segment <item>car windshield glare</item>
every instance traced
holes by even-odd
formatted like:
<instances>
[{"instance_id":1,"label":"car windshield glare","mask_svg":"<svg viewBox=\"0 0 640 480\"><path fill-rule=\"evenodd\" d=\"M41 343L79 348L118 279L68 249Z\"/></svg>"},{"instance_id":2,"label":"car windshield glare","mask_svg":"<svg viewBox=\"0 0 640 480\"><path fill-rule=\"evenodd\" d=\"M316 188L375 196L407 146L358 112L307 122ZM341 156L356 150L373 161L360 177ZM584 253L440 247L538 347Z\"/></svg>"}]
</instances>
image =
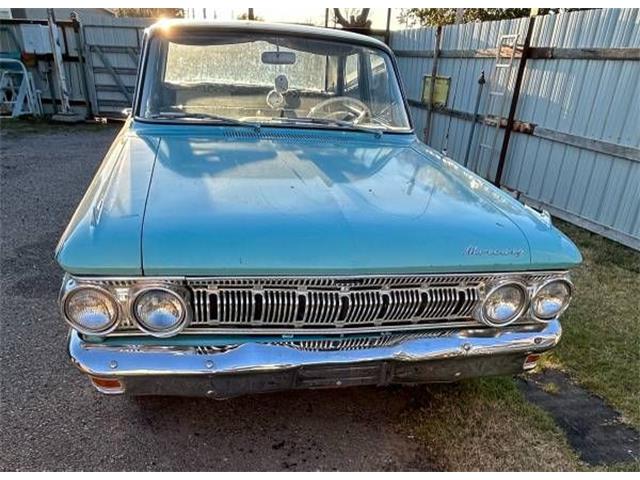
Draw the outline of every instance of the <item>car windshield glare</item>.
<instances>
[{"instance_id":1,"label":"car windshield glare","mask_svg":"<svg viewBox=\"0 0 640 480\"><path fill-rule=\"evenodd\" d=\"M384 50L350 43L288 35L221 33L206 31L176 31L152 35L149 41L143 84L136 115L144 120L166 122L279 125L321 128L352 128L356 130L407 132L411 130L405 106L391 59Z\"/></svg>"}]
</instances>

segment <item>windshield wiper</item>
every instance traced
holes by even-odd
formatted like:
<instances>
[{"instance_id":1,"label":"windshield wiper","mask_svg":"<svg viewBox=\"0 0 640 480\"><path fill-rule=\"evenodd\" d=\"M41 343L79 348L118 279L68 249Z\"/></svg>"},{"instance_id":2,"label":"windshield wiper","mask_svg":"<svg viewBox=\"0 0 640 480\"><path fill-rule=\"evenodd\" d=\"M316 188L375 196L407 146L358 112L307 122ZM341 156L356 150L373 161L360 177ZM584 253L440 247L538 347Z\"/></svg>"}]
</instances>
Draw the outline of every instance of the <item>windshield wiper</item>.
<instances>
[{"instance_id":1,"label":"windshield wiper","mask_svg":"<svg viewBox=\"0 0 640 480\"><path fill-rule=\"evenodd\" d=\"M374 133L377 137L381 137L383 132L382 128L371 127L355 124L351 122L343 120L323 118L313 117L303 117L299 118L283 117L272 117L271 120L276 120L285 122L309 124L315 124L331 126L336 126L365 132Z\"/></svg>"},{"instance_id":2,"label":"windshield wiper","mask_svg":"<svg viewBox=\"0 0 640 480\"><path fill-rule=\"evenodd\" d=\"M229 117L213 114L198 112L160 112L155 114L150 115L149 118L154 119L188 119L216 121L222 123L226 123L234 125L245 126L253 128L258 132L262 126L258 123L248 122L231 117Z\"/></svg>"}]
</instances>

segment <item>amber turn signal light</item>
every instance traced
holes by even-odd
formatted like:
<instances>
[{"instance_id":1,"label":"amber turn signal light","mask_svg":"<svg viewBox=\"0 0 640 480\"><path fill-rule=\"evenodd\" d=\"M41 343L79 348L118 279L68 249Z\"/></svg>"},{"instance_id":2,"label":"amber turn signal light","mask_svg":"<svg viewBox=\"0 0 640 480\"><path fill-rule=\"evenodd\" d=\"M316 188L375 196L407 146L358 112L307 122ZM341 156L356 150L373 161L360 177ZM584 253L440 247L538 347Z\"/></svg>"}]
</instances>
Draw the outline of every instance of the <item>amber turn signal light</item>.
<instances>
[{"instance_id":1,"label":"amber turn signal light","mask_svg":"<svg viewBox=\"0 0 640 480\"><path fill-rule=\"evenodd\" d=\"M531 354L526 357L523 365L523 369L526 370L530 370L534 368L541 357L543 355L539 354Z\"/></svg>"},{"instance_id":2,"label":"amber turn signal light","mask_svg":"<svg viewBox=\"0 0 640 480\"><path fill-rule=\"evenodd\" d=\"M105 378L90 376L90 380L96 389L103 393L108 394L119 394L124 393L125 389L124 385L121 381L117 379Z\"/></svg>"}]
</instances>

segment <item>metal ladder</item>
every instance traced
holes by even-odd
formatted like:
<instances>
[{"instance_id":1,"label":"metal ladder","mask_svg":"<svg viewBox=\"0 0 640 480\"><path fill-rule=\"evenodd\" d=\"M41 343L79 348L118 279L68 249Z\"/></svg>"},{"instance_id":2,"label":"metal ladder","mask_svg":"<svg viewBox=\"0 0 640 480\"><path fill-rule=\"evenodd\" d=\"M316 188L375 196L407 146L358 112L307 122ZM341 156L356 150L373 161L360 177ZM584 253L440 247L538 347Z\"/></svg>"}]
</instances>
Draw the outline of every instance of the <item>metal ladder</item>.
<instances>
[{"instance_id":1,"label":"metal ladder","mask_svg":"<svg viewBox=\"0 0 640 480\"><path fill-rule=\"evenodd\" d=\"M9 58L0 58L0 117L18 117L24 115L29 115L42 116L42 106L39 91L35 89L32 77L24 65L20 60Z\"/></svg>"},{"instance_id":2,"label":"metal ladder","mask_svg":"<svg viewBox=\"0 0 640 480\"><path fill-rule=\"evenodd\" d=\"M49 7L47 10L50 42L53 56L54 72L56 76L56 80L55 84L58 90L58 96L60 100L60 113L65 114L71 113L70 100L70 94L67 85L66 75L63 63L62 47L62 43L58 27L55 22L54 9ZM53 105L54 111L56 107L55 101Z\"/></svg>"},{"instance_id":3,"label":"metal ladder","mask_svg":"<svg viewBox=\"0 0 640 480\"><path fill-rule=\"evenodd\" d=\"M488 93L485 114L485 123L491 128L484 128L479 142L474 169L478 174L489 180L493 160L499 149L498 142L502 121L506 117L505 109L508 105L511 76L519 34L510 34L500 36L496 49L495 63L490 74L488 83L490 89ZM487 166L483 169L485 157Z\"/></svg>"}]
</instances>

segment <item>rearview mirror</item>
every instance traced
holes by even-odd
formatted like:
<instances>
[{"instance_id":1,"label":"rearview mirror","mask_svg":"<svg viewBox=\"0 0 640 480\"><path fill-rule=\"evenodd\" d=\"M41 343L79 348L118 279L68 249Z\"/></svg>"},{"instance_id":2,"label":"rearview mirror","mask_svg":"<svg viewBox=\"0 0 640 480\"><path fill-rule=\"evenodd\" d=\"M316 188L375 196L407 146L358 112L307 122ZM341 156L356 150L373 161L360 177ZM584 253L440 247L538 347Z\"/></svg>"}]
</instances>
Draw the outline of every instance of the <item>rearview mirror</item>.
<instances>
[{"instance_id":1,"label":"rearview mirror","mask_svg":"<svg viewBox=\"0 0 640 480\"><path fill-rule=\"evenodd\" d=\"M296 56L294 52L270 51L266 51L261 54L262 63L266 64L277 65L290 65L294 64L296 60Z\"/></svg>"}]
</instances>

